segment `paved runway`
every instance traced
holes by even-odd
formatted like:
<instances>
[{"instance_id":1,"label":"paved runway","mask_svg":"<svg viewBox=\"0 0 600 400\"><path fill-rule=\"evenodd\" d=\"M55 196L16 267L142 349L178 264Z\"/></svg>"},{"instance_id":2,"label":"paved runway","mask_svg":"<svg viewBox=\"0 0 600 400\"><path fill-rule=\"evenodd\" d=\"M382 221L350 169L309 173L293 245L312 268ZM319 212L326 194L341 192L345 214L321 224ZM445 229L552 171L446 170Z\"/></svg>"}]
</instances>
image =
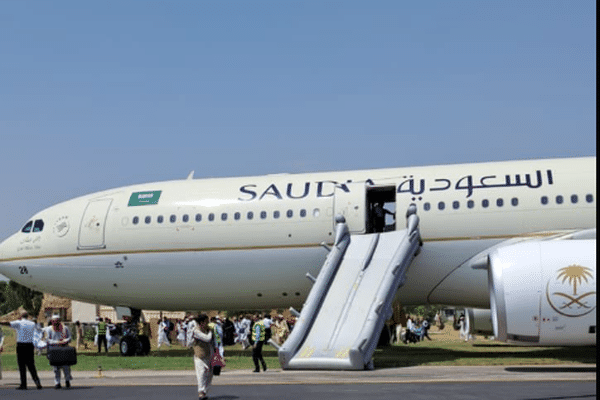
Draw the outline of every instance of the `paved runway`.
<instances>
[{"instance_id":1,"label":"paved runway","mask_svg":"<svg viewBox=\"0 0 600 400\"><path fill-rule=\"evenodd\" d=\"M514 399L525 400L560 399L596 399L596 382L527 382L445 383L440 384L422 383L393 384L297 385L221 385L212 387L208 397L213 400L262 400L267 399L280 400L317 400L321 399L334 400L357 400L364 399L393 400L397 399L426 400L437 398L448 400ZM16 391L12 388L0 389L0 399L78 400L105 399L139 400L196 399L197 394L195 386L109 386L87 387L76 386L68 391L49 388L41 390Z\"/></svg>"},{"instance_id":2,"label":"paved runway","mask_svg":"<svg viewBox=\"0 0 600 400\"><path fill-rule=\"evenodd\" d=\"M596 365L577 365L573 366L549 366L419 367L396 368L371 371L292 371L270 370L265 373L255 374L249 371L224 371L222 375L214 378L210 399L230 400L245 399L286 399L301 400L306 399L349 400L371 398L384 400L406 398L413 400L437 398L456 399L596 399ZM163 400L196 398L195 376L193 371L107 371L99 378L97 371L74 372L73 388L69 391L53 389L53 373L44 371L40 375L45 388L40 391L32 389L25 392L14 390L19 382L18 372L5 372L0 384L0 399L74 399L116 399Z\"/></svg>"}]
</instances>

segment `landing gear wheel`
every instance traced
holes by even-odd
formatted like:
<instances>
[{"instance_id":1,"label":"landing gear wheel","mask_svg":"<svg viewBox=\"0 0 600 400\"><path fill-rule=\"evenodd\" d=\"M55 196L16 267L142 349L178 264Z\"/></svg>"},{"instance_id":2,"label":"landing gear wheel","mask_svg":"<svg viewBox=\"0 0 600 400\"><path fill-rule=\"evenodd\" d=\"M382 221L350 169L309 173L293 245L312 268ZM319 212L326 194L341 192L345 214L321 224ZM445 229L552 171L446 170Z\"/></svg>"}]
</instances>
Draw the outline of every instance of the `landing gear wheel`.
<instances>
[{"instance_id":1,"label":"landing gear wheel","mask_svg":"<svg viewBox=\"0 0 600 400\"><path fill-rule=\"evenodd\" d=\"M131 356L135 354L136 348L136 341L133 337L126 336L121 339L120 344L120 354L123 356Z\"/></svg>"},{"instance_id":2,"label":"landing gear wheel","mask_svg":"<svg viewBox=\"0 0 600 400\"><path fill-rule=\"evenodd\" d=\"M140 355L145 356L149 354L150 352L150 341L148 337L144 335L140 335L138 338L137 349L137 354Z\"/></svg>"}]
</instances>

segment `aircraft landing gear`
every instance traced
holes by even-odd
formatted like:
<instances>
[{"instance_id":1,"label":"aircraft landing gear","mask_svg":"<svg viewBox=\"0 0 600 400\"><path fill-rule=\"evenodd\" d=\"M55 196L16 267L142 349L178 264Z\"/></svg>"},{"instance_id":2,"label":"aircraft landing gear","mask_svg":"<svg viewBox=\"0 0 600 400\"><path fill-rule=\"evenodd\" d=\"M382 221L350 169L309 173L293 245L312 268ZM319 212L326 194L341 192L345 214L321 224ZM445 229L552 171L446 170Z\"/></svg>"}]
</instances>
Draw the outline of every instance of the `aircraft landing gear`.
<instances>
[{"instance_id":1,"label":"aircraft landing gear","mask_svg":"<svg viewBox=\"0 0 600 400\"><path fill-rule=\"evenodd\" d=\"M150 350L150 342L148 337L144 335L124 335L120 341L120 354L123 356L131 356L136 355L145 356L149 354Z\"/></svg>"},{"instance_id":2,"label":"aircraft landing gear","mask_svg":"<svg viewBox=\"0 0 600 400\"><path fill-rule=\"evenodd\" d=\"M120 341L119 345L120 354L123 356L128 356L139 355L144 356L150 354L150 341L147 335L140 334L140 320L142 319L141 310L137 309L131 309L131 316L126 319L126 323L124 324L123 335Z\"/></svg>"}]
</instances>

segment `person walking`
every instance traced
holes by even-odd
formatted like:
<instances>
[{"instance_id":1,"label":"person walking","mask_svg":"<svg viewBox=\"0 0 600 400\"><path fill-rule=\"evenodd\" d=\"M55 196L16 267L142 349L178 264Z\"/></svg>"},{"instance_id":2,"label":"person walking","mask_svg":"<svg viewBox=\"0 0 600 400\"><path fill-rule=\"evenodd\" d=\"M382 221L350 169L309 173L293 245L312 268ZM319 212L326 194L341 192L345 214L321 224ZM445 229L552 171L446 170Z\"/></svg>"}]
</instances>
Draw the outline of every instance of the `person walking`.
<instances>
[{"instance_id":1,"label":"person walking","mask_svg":"<svg viewBox=\"0 0 600 400\"><path fill-rule=\"evenodd\" d=\"M421 341L423 341L425 337L429 340L431 341L432 340L429 335L428 332L430 328L430 324L428 320L429 319L424 319L421 326L422 331L421 332Z\"/></svg>"},{"instance_id":2,"label":"person walking","mask_svg":"<svg viewBox=\"0 0 600 400\"><path fill-rule=\"evenodd\" d=\"M170 347L170 342L168 338L168 332L169 326L168 321L166 317L165 316L163 320L158 323L158 326L157 348L158 350L161 346L161 345L165 344Z\"/></svg>"},{"instance_id":3,"label":"person walking","mask_svg":"<svg viewBox=\"0 0 600 400\"><path fill-rule=\"evenodd\" d=\"M33 338L36 328L36 324L32 321L28 320L28 312L22 312L20 321L0 322L0 325L9 326L17 332L17 345L16 352L20 375L20 386L16 388L19 390L27 390L27 380L26 371L28 369L34 382L36 385L37 389L43 389L35 367Z\"/></svg>"},{"instance_id":4,"label":"person walking","mask_svg":"<svg viewBox=\"0 0 600 400\"><path fill-rule=\"evenodd\" d=\"M196 318L196 323L191 325L192 346L194 351L194 363L198 384L198 394L200 400L206 399L208 390L212 382L213 372L211 362L215 349L213 337L213 331L209 327L209 320L207 314L201 314Z\"/></svg>"},{"instance_id":5,"label":"person walking","mask_svg":"<svg viewBox=\"0 0 600 400\"><path fill-rule=\"evenodd\" d=\"M63 347L68 345L72 338L71 333L68 327L61 323L60 315L53 315L51 322L53 324L49 327L45 328L45 332L49 349L59 347ZM63 371L66 390L71 387L70 381L72 380L70 365L62 365L60 366L53 366L55 377L55 389L61 389L61 370Z\"/></svg>"},{"instance_id":6,"label":"person walking","mask_svg":"<svg viewBox=\"0 0 600 400\"><path fill-rule=\"evenodd\" d=\"M262 349L264 345L266 338L266 330L265 326L264 321L260 316L257 316L254 326L252 328L252 337L253 341L252 350L252 357L255 367L253 372L257 373L260 372L259 361L262 365L264 371L268 370L265 362L262 355Z\"/></svg>"}]
</instances>

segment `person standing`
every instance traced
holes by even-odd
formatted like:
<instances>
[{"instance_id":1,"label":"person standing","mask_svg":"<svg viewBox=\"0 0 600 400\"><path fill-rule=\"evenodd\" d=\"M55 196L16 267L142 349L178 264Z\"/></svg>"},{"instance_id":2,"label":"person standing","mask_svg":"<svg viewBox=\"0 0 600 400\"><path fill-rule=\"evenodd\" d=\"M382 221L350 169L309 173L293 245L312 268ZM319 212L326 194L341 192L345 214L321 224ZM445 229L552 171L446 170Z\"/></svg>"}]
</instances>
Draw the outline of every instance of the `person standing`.
<instances>
[{"instance_id":1,"label":"person standing","mask_svg":"<svg viewBox=\"0 0 600 400\"><path fill-rule=\"evenodd\" d=\"M0 381L2 378L2 363L1 356L3 351L4 335L2 330L0 327Z\"/></svg>"},{"instance_id":2,"label":"person standing","mask_svg":"<svg viewBox=\"0 0 600 400\"><path fill-rule=\"evenodd\" d=\"M71 333L68 327L61 323L60 315L53 315L51 322L53 324L49 327L45 328L46 335L49 349L53 347L63 347L68 345L72 338ZM61 389L61 370L63 371L65 380L65 386L68 390L71 386L70 382L72 379L70 367L69 365L62 365L60 366L53 366L55 377L55 389Z\"/></svg>"},{"instance_id":3,"label":"person standing","mask_svg":"<svg viewBox=\"0 0 600 400\"><path fill-rule=\"evenodd\" d=\"M101 352L101 348L102 344L104 344L104 348L106 353L108 353L107 338L106 336L107 332L107 323L102 319L104 318L99 318L99 321L96 327L97 342L98 348L98 354L102 353Z\"/></svg>"},{"instance_id":4,"label":"person standing","mask_svg":"<svg viewBox=\"0 0 600 400\"><path fill-rule=\"evenodd\" d=\"M238 332L239 341L242 345L242 349L245 350L250 346L249 335L250 337L251 323L252 325L249 315L245 315L240 317L240 326Z\"/></svg>"},{"instance_id":5,"label":"person standing","mask_svg":"<svg viewBox=\"0 0 600 400\"><path fill-rule=\"evenodd\" d=\"M469 341L470 337L470 334L469 319L463 314L462 313L459 319L460 335L460 340L464 339L465 342Z\"/></svg>"},{"instance_id":6,"label":"person standing","mask_svg":"<svg viewBox=\"0 0 600 400\"><path fill-rule=\"evenodd\" d=\"M17 357L17 361L19 368L21 382L19 387L16 388L19 390L27 390L27 379L26 372L28 368L37 389L43 389L35 367L33 338L36 328L36 324L32 321L28 321L28 312L23 312L21 315L21 319L17 321L5 322L0 323L0 325L10 326L12 329L16 330L17 336L17 346L16 351Z\"/></svg>"},{"instance_id":7,"label":"person standing","mask_svg":"<svg viewBox=\"0 0 600 400\"><path fill-rule=\"evenodd\" d=\"M262 349L266 339L266 330L264 320L258 315L254 325L252 328L252 337L253 341L252 350L252 358L255 365L255 368L253 372L257 373L260 372L259 361L262 365L264 371L268 370L265 362L262 355Z\"/></svg>"},{"instance_id":8,"label":"person standing","mask_svg":"<svg viewBox=\"0 0 600 400\"><path fill-rule=\"evenodd\" d=\"M83 328L79 320L75 322L76 330L76 349L79 350L82 343L84 345L84 349L87 349L87 344L84 340L84 335Z\"/></svg>"},{"instance_id":9,"label":"person standing","mask_svg":"<svg viewBox=\"0 0 600 400\"><path fill-rule=\"evenodd\" d=\"M213 331L209 327L209 320L207 314L201 314L196 318L196 323L191 325L192 345L194 352L194 362L198 384L198 394L200 400L207 398L207 392L212 381L213 373L211 362L215 349L213 338Z\"/></svg>"},{"instance_id":10,"label":"person standing","mask_svg":"<svg viewBox=\"0 0 600 400\"><path fill-rule=\"evenodd\" d=\"M379 201L374 204L373 209L373 224L374 232L378 232L380 233L385 231L386 225L386 215L392 215L395 219L395 213L392 212L384 208L384 202Z\"/></svg>"},{"instance_id":11,"label":"person standing","mask_svg":"<svg viewBox=\"0 0 600 400\"><path fill-rule=\"evenodd\" d=\"M224 349L223 336L222 321L218 315L212 318L209 324L209 328L213 330L213 336L215 344L215 347L222 359L224 359Z\"/></svg>"},{"instance_id":12,"label":"person standing","mask_svg":"<svg viewBox=\"0 0 600 400\"><path fill-rule=\"evenodd\" d=\"M273 321L270 314L266 314L263 320L263 321L265 328L265 343L269 343L268 342L272 337L272 333L271 328L273 324Z\"/></svg>"}]
</instances>

